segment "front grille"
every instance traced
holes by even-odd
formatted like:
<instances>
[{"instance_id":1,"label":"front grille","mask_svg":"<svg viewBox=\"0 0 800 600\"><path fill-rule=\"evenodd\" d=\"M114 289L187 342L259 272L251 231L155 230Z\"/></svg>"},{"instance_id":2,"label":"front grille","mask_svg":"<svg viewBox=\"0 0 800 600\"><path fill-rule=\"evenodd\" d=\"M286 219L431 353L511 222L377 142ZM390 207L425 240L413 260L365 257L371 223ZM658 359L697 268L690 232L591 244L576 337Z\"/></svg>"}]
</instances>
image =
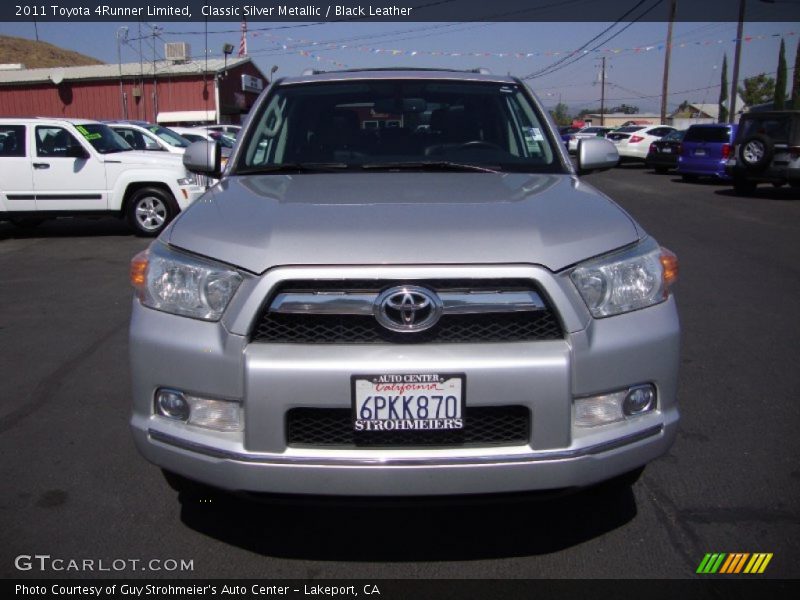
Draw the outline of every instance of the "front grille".
<instances>
[{"instance_id":1,"label":"front grille","mask_svg":"<svg viewBox=\"0 0 800 600\"><path fill-rule=\"evenodd\" d=\"M361 447L406 448L439 446L445 447L486 446L492 445L505 446L527 444L530 436L530 411L524 406L502 406L498 407L467 407L464 415L465 427L460 430L411 430L372 432L357 432L353 430L352 409L295 408L288 411L286 418L287 445L295 447Z\"/></svg>"},{"instance_id":2,"label":"front grille","mask_svg":"<svg viewBox=\"0 0 800 600\"><path fill-rule=\"evenodd\" d=\"M528 312L465 314L445 314L432 328L419 332L393 332L380 325L373 315L320 314L288 314L269 311L271 299L281 292L345 290L349 292L379 291L406 282L382 282L378 287L375 282L319 282L295 282L281 286L265 305L252 328L251 341L269 343L319 343L342 344L397 343L468 343L513 342L552 340L563 338L563 330L554 312L548 305L544 310ZM475 291L500 289L506 291L535 289L531 282L523 280L446 281L417 281L413 285L423 285L439 292L468 290Z\"/></svg>"}]
</instances>

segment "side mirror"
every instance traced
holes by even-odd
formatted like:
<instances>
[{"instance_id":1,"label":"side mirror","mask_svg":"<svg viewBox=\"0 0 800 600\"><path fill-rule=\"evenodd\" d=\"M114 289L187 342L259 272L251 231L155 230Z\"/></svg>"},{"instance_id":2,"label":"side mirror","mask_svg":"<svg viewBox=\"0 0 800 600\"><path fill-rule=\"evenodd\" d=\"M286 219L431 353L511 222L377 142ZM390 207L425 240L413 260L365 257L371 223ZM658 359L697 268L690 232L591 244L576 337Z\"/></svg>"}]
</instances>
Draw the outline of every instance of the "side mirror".
<instances>
[{"instance_id":1,"label":"side mirror","mask_svg":"<svg viewBox=\"0 0 800 600\"><path fill-rule=\"evenodd\" d=\"M595 137L595 138L580 139L578 143L577 152L577 169L579 175L585 174L595 170L601 170L610 168L617 165L620 158L617 150L612 142L604 138Z\"/></svg>"},{"instance_id":2,"label":"side mirror","mask_svg":"<svg viewBox=\"0 0 800 600\"><path fill-rule=\"evenodd\" d=\"M183 156L183 163L187 170L193 173L212 176L211 177L216 179L220 178L222 169L221 162L221 151L219 143L206 141L197 141L188 146Z\"/></svg>"},{"instance_id":3,"label":"side mirror","mask_svg":"<svg viewBox=\"0 0 800 600\"><path fill-rule=\"evenodd\" d=\"M78 145L69 145L66 150L66 157L80 159L86 159L90 156L88 152L82 147Z\"/></svg>"}]
</instances>

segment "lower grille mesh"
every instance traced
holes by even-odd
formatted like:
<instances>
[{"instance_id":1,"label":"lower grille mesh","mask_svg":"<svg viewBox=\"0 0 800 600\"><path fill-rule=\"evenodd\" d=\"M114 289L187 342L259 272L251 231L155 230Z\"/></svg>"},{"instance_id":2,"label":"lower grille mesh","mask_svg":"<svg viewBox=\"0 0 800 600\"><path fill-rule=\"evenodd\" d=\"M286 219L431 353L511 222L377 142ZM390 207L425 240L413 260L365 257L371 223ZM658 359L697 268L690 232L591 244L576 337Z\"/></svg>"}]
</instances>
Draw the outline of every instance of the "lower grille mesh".
<instances>
[{"instance_id":1,"label":"lower grille mesh","mask_svg":"<svg viewBox=\"0 0 800 600\"><path fill-rule=\"evenodd\" d=\"M294 408L287 412L286 420L287 445L297 447L387 447L406 448L438 446L451 447L501 445L518 445L528 443L530 435L530 411L524 406L503 406L499 407L467 407L465 413L465 427L461 430L432 431L428 430L367 432L357 432L353 430L351 409Z\"/></svg>"}]
</instances>

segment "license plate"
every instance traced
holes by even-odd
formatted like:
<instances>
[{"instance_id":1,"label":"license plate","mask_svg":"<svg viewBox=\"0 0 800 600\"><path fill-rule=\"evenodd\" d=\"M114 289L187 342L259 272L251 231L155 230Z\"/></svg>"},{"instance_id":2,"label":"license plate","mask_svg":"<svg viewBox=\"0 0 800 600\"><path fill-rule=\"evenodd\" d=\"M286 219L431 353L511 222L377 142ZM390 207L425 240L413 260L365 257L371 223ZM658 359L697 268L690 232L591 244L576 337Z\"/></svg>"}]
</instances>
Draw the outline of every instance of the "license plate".
<instances>
[{"instance_id":1,"label":"license plate","mask_svg":"<svg viewBox=\"0 0 800 600\"><path fill-rule=\"evenodd\" d=\"M703 149L696 149L694 153L695 156L706 156L706 151Z\"/></svg>"},{"instance_id":2,"label":"license plate","mask_svg":"<svg viewBox=\"0 0 800 600\"><path fill-rule=\"evenodd\" d=\"M664 147L662 150L662 153L672 153L672 148L668 147Z\"/></svg>"},{"instance_id":3,"label":"license plate","mask_svg":"<svg viewBox=\"0 0 800 600\"><path fill-rule=\"evenodd\" d=\"M352 387L353 425L355 431L441 430L464 429L465 379L464 374L406 374L355 375L351 377Z\"/></svg>"}]
</instances>

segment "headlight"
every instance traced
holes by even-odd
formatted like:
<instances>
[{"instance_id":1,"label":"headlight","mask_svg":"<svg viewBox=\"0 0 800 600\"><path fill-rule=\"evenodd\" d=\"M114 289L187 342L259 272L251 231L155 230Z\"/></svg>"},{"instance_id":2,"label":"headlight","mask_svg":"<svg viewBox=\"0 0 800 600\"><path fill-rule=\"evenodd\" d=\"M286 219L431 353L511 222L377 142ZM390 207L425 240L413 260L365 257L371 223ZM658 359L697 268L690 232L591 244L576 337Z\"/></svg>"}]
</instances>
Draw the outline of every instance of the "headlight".
<instances>
[{"instance_id":1,"label":"headlight","mask_svg":"<svg viewBox=\"0 0 800 600\"><path fill-rule=\"evenodd\" d=\"M188 177L179 179L178 178L177 182L179 186L193 186L197 184L195 177L191 176Z\"/></svg>"},{"instance_id":2,"label":"headlight","mask_svg":"<svg viewBox=\"0 0 800 600\"><path fill-rule=\"evenodd\" d=\"M149 307L166 312L211 321L219 320L242 280L242 276L236 271L227 266L202 259L174 250L156 240L149 249L136 255L131 262L131 281L142 304Z\"/></svg>"},{"instance_id":3,"label":"headlight","mask_svg":"<svg viewBox=\"0 0 800 600\"><path fill-rule=\"evenodd\" d=\"M589 261L578 266L569 275L593 316L599 318L615 315L635 310L663 302L668 298L671 285L677 280L678 266L677 257L667 249L659 247L651 237L633 247Z\"/></svg>"}]
</instances>

